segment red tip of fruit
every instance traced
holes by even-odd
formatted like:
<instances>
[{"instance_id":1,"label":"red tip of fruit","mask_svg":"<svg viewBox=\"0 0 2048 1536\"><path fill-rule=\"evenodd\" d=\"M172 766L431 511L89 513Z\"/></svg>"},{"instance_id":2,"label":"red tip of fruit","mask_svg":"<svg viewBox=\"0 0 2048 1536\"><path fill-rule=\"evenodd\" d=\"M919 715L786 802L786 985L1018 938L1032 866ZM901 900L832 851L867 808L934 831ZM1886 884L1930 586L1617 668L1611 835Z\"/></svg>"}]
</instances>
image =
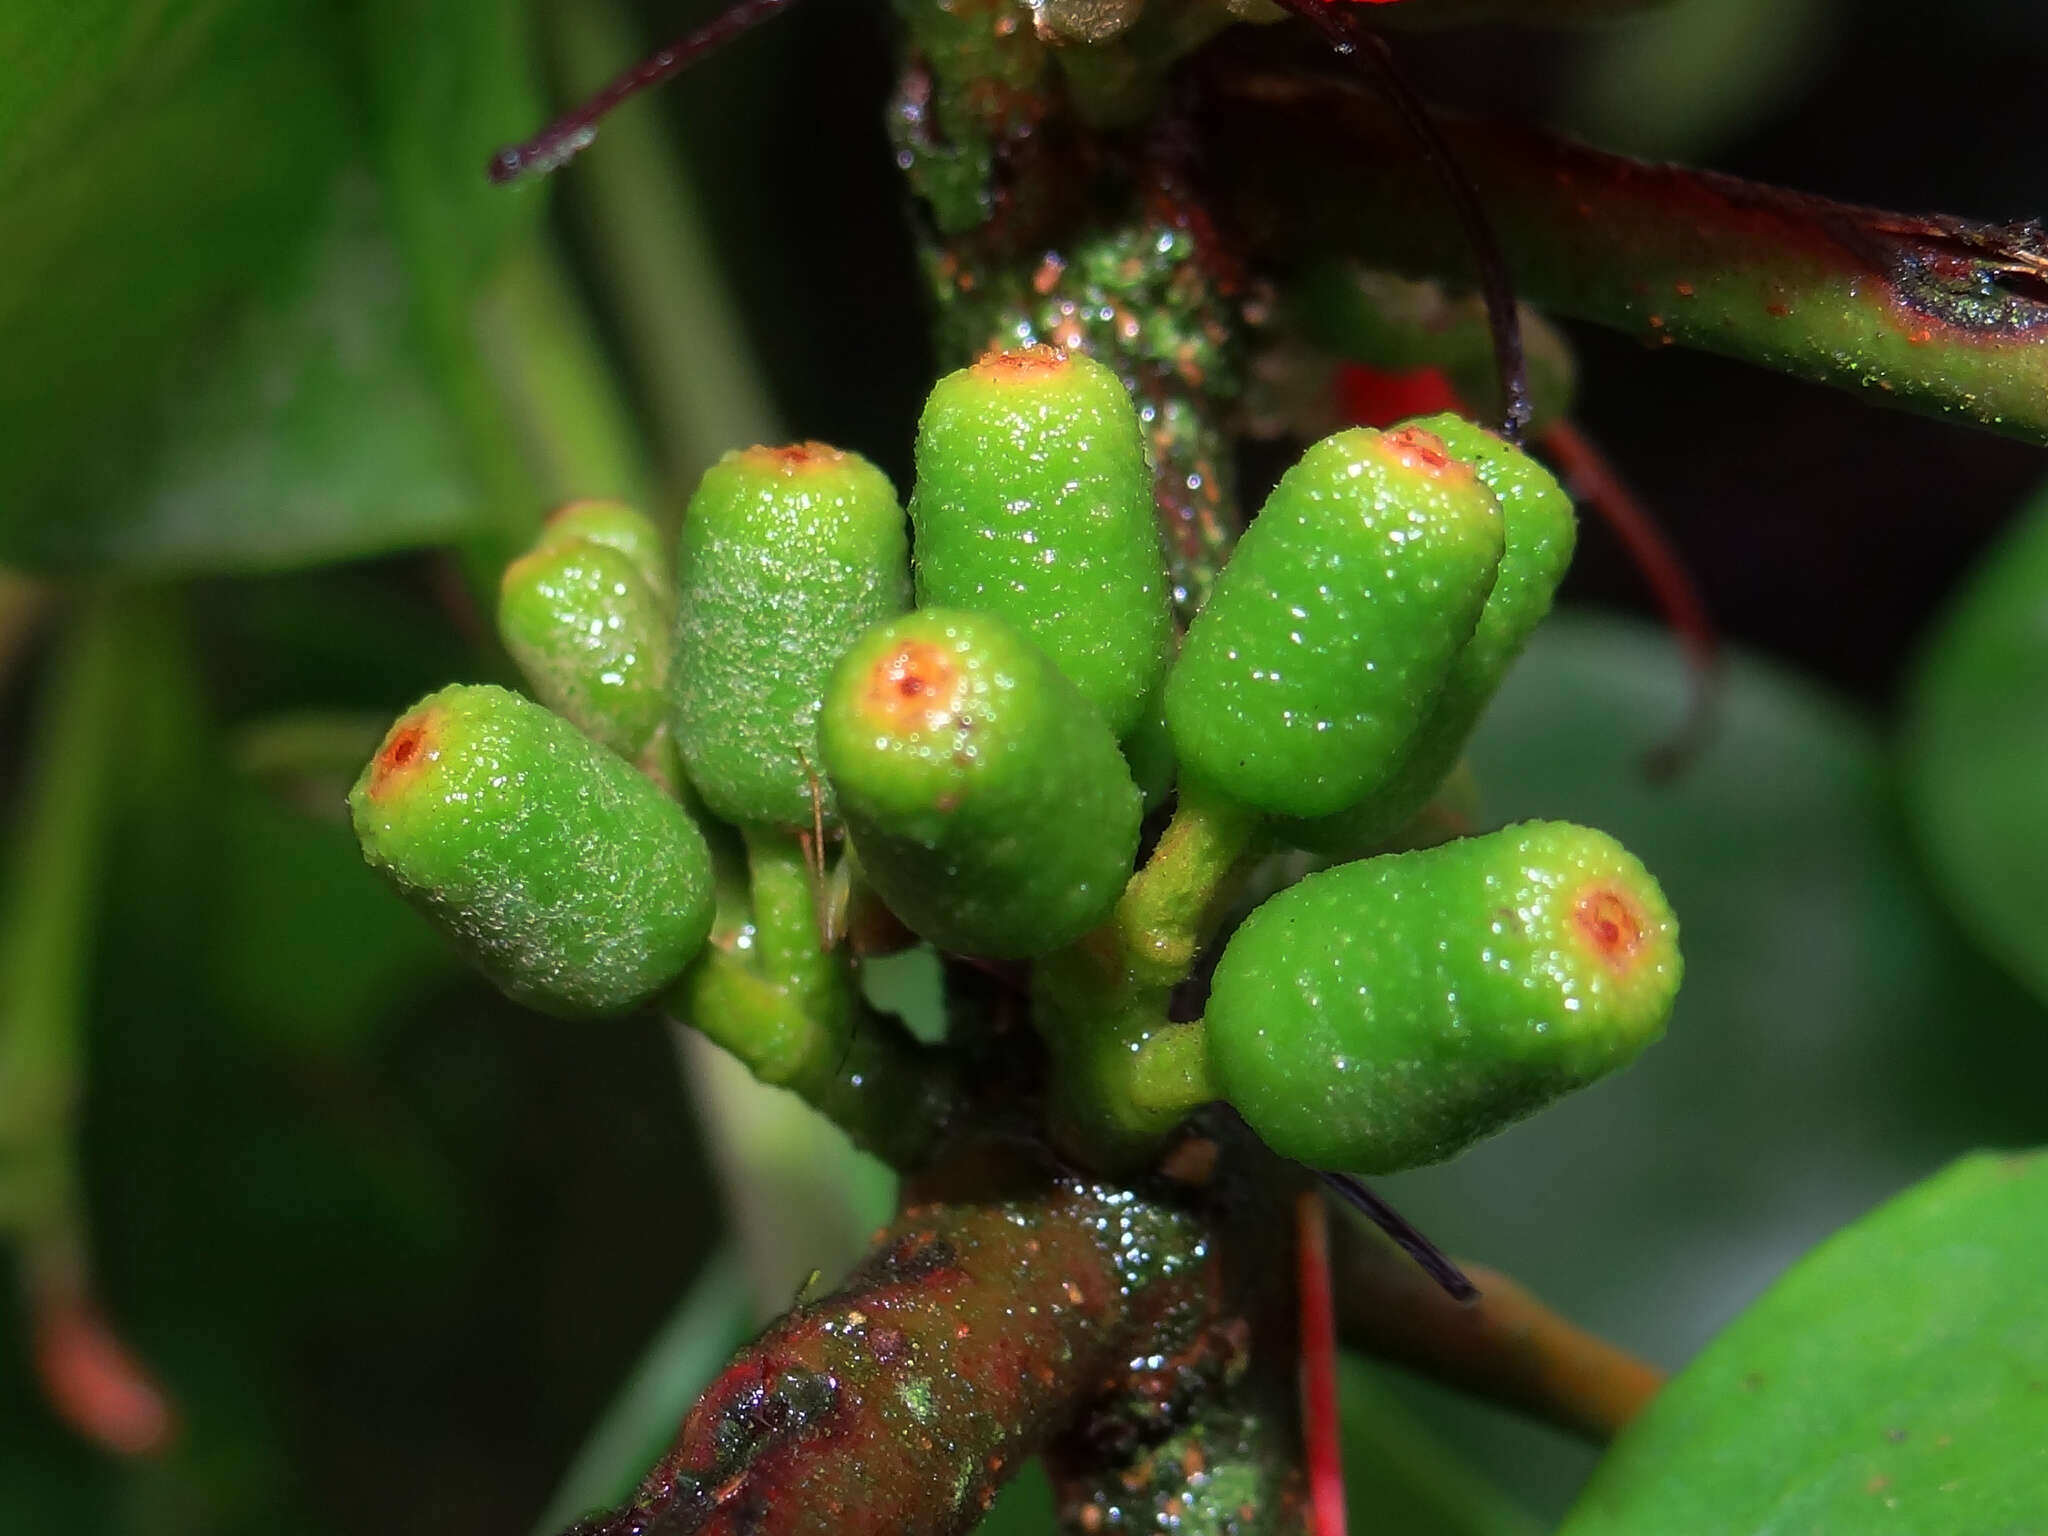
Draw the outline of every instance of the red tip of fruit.
<instances>
[{"instance_id":1,"label":"red tip of fruit","mask_svg":"<svg viewBox=\"0 0 2048 1536\"><path fill-rule=\"evenodd\" d=\"M425 764L435 757L434 729L438 719L436 712L423 711L404 718L390 732L373 760L367 791L371 798L380 799L396 792Z\"/></svg>"},{"instance_id":2,"label":"red tip of fruit","mask_svg":"<svg viewBox=\"0 0 2048 1536\"><path fill-rule=\"evenodd\" d=\"M962 675L952 656L943 648L925 641L906 640L888 652L870 669L862 700L863 712L880 728L899 735L937 726L954 712Z\"/></svg>"},{"instance_id":3,"label":"red tip of fruit","mask_svg":"<svg viewBox=\"0 0 2048 1536\"><path fill-rule=\"evenodd\" d=\"M761 471L778 473L790 477L838 465L846 455L840 450L822 442L806 441L782 446L757 446L742 451L739 459L749 467Z\"/></svg>"},{"instance_id":4,"label":"red tip of fruit","mask_svg":"<svg viewBox=\"0 0 2048 1536\"><path fill-rule=\"evenodd\" d=\"M1646 925L1643 911L1631 894L1615 886L1602 884L1583 890L1573 906L1573 922L1590 950L1613 971L1625 971L1644 942Z\"/></svg>"},{"instance_id":5,"label":"red tip of fruit","mask_svg":"<svg viewBox=\"0 0 2048 1536\"><path fill-rule=\"evenodd\" d=\"M1069 367L1069 356L1061 349L1041 344L1023 348L990 351L976 361L970 371L978 378L995 383L1019 383L1042 379Z\"/></svg>"}]
</instances>

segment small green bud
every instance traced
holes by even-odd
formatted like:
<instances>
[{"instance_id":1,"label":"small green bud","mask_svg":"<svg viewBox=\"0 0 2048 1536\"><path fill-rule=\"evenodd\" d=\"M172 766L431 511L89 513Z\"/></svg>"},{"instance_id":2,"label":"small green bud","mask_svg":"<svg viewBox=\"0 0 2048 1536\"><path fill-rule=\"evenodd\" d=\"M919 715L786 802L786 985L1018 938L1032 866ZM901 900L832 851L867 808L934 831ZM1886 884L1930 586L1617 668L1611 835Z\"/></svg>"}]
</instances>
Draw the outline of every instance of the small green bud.
<instances>
[{"instance_id":1,"label":"small green bud","mask_svg":"<svg viewBox=\"0 0 2048 1536\"><path fill-rule=\"evenodd\" d=\"M827 689L820 744L861 869L881 897L912 929L944 950L994 957L1026 957L1067 944L1108 918L1133 868L1140 820L1140 797L1114 739L1093 706L1029 639L996 616L925 608L874 629L845 656Z\"/></svg>"},{"instance_id":2,"label":"small green bud","mask_svg":"<svg viewBox=\"0 0 2048 1536\"><path fill-rule=\"evenodd\" d=\"M908 538L903 511L887 478L867 460L820 443L730 452L704 475L682 525L678 553L674 704L675 733L691 779L711 811L733 823L811 827L814 790L827 798L816 810L830 823L835 814L819 761L817 718L826 681L840 655L871 625L909 607Z\"/></svg>"},{"instance_id":3,"label":"small green bud","mask_svg":"<svg viewBox=\"0 0 2048 1536\"><path fill-rule=\"evenodd\" d=\"M666 599L670 581L668 546L659 528L644 514L628 504L614 500L588 499L564 504L549 515L534 548L579 540L609 546L632 560L650 589Z\"/></svg>"},{"instance_id":4,"label":"small green bud","mask_svg":"<svg viewBox=\"0 0 2048 1536\"><path fill-rule=\"evenodd\" d=\"M1304 817L1335 814L1378 790L1406 757L1487 600L1503 550L1502 512L1485 484L1432 434L1412 427L1382 433L1363 428L1344 431L1315 444L1282 478L1220 575L1168 678L1165 712L1183 770L1230 799L1269 814Z\"/></svg>"},{"instance_id":5,"label":"small green bud","mask_svg":"<svg viewBox=\"0 0 2048 1536\"><path fill-rule=\"evenodd\" d=\"M499 635L543 703L628 760L640 754L667 716L670 618L663 593L650 584L633 557L613 544L562 535L551 528L537 548L509 564L502 578L498 612Z\"/></svg>"},{"instance_id":6,"label":"small green bud","mask_svg":"<svg viewBox=\"0 0 2048 1536\"><path fill-rule=\"evenodd\" d=\"M695 823L648 779L543 707L498 687L457 685L429 696L396 722L350 794L352 818L367 859L511 997L533 1008L566 1017L591 1017L629 1011L679 976L709 933L714 883L709 851Z\"/></svg>"},{"instance_id":7,"label":"small green bud","mask_svg":"<svg viewBox=\"0 0 2048 1536\"><path fill-rule=\"evenodd\" d=\"M1500 504L1506 540L1497 575L1470 639L1460 651L1404 761L1386 783L1360 803L1328 818L1285 823L1279 834L1300 847L1331 855L1354 855L1374 849L1396 836L1425 806L1455 768L1471 734L1506 673L1548 613L1575 549L1576 522L1570 497L1542 464L1492 433L1456 415L1444 414L1409 424L1436 435L1458 460L1470 465Z\"/></svg>"},{"instance_id":8,"label":"small green bud","mask_svg":"<svg viewBox=\"0 0 2048 1536\"><path fill-rule=\"evenodd\" d=\"M910 508L915 530L917 603L997 614L1028 633L1097 708L1115 736L1128 735L1166 662L1171 635L1162 550L1153 514L1152 482L1135 408L1115 373L1091 357L1035 347L991 354L939 381L927 401L917 434L917 484Z\"/></svg>"},{"instance_id":9,"label":"small green bud","mask_svg":"<svg viewBox=\"0 0 2048 1536\"><path fill-rule=\"evenodd\" d=\"M1682 972L1675 921L1657 884L1634 857L1603 832L1539 821L1415 852L1387 855L1315 874L1263 903L1232 937L1217 968L1207 1014L1209 1061L1216 1086L1275 1150L1312 1166L1384 1174L1441 1160L1633 1060L1665 1027Z\"/></svg>"}]
</instances>

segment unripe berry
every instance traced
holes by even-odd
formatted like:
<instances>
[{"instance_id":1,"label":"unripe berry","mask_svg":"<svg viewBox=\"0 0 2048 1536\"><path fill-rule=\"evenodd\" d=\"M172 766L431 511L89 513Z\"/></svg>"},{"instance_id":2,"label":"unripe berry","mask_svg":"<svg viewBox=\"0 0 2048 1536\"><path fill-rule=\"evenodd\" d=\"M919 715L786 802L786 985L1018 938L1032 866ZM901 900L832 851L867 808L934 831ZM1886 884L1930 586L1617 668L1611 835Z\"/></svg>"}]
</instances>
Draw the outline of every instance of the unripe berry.
<instances>
[{"instance_id":1,"label":"unripe berry","mask_svg":"<svg viewBox=\"0 0 2048 1536\"><path fill-rule=\"evenodd\" d=\"M429 696L396 722L350 794L351 815L366 858L509 995L530 1007L569 1018L629 1011L676 978L703 944L712 918L713 876L708 848L695 823L648 779L550 711L500 687L456 685Z\"/></svg>"},{"instance_id":2,"label":"unripe berry","mask_svg":"<svg viewBox=\"0 0 2048 1536\"><path fill-rule=\"evenodd\" d=\"M1014 352L995 352L939 381L926 403L917 438L917 485L912 499L918 604L997 614L1030 635L1095 706L1116 737L1128 735L1166 662L1171 634L1162 552L1153 513L1152 482L1135 408L1115 373L1089 356L1036 347Z\"/></svg>"},{"instance_id":3,"label":"unripe berry","mask_svg":"<svg viewBox=\"0 0 2048 1536\"><path fill-rule=\"evenodd\" d=\"M705 474L684 518L678 546L674 705L675 734L690 777L709 809L732 823L810 827L813 790L828 797L816 810L828 823L835 817L819 761L817 719L826 680L837 660L865 629L909 606L908 539L904 513L886 476L863 458L818 443L731 452Z\"/></svg>"},{"instance_id":4,"label":"unripe berry","mask_svg":"<svg viewBox=\"0 0 2048 1536\"><path fill-rule=\"evenodd\" d=\"M994 615L926 608L876 628L847 654L832 678L822 722L821 746L862 871L883 899L911 928L943 949L992 957L1026 957L1066 944L1107 919L1131 872L1138 838L1141 799L1114 739L1093 706L1028 638Z\"/></svg>"},{"instance_id":5,"label":"unripe berry","mask_svg":"<svg viewBox=\"0 0 2048 1536\"><path fill-rule=\"evenodd\" d=\"M1682 972L1675 921L1656 883L1634 857L1604 833L1564 823L1529 823L1415 852L1383 856L1316 874L1264 902L1232 937L1217 968L1207 1013L1208 1053L1215 1085L1275 1150L1316 1167L1382 1174L1441 1160L1631 1061L1664 1030Z\"/></svg>"}]
</instances>

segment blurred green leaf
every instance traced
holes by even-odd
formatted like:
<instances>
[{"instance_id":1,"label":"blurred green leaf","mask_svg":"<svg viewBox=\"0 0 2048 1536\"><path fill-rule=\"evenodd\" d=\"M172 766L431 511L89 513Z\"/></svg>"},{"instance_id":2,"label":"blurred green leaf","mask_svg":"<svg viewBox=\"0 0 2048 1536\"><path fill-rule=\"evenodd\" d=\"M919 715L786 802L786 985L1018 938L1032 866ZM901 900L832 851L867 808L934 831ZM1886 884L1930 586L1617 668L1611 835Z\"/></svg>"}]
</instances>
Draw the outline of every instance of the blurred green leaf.
<instances>
[{"instance_id":1,"label":"blurred green leaf","mask_svg":"<svg viewBox=\"0 0 2048 1536\"><path fill-rule=\"evenodd\" d=\"M1573 128L1609 149L1652 157L1702 158L1794 97L1823 63L1835 31L1838 0L1680 0L1603 29L1589 41L1569 114Z\"/></svg>"},{"instance_id":2,"label":"blurred green leaf","mask_svg":"<svg viewBox=\"0 0 2048 1536\"><path fill-rule=\"evenodd\" d=\"M2048 1224L2048 1156L1980 1156L1960 1162L1829 1241L1794 1268L1666 1389L1613 1449L1564 1529L1565 1536L1754 1536L1788 1531L1911 1531L1917 1536L1979 1536L2039 1529L2048 1497Z\"/></svg>"},{"instance_id":3,"label":"blurred green leaf","mask_svg":"<svg viewBox=\"0 0 2048 1536\"><path fill-rule=\"evenodd\" d=\"M16 7L0 20L0 49L11 65L0 102L0 205L9 208L10 249L0 282L0 558L32 566L116 565L153 574L278 568L440 540L539 510L477 344L490 281L533 226L537 193L494 193L482 175L487 145L538 114L527 31L515 0L450 0L373 6L353 20L326 6L275 7L235 0L157 7L103 0L65 13Z\"/></svg>"},{"instance_id":4,"label":"blurred green leaf","mask_svg":"<svg viewBox=\"0 0 2048 1536\"><path fill-rule=\"evenodd\" d=\"M409 314L406 281L373 181L358 169L333 184L312 245L272 282L182 356L183 383L163 390L143 411L120 415L60 487L51 488L0 529L0 554L30 564L114 566L156 575L212 570L247 571L341 558L459 535L475 518L477 500Z\"/></svg>"},{"instance_id":5,"label":"blurred green leaf","mask_svg":"<svg viewBox=\"0 0 2048 1536\"><path fill-rule=\"evenodd\" d=\"M746 1280L737 1255L723 1250L713 1255L647 1348L630 1377L581 1445L536 1526L534 1536L551 1536L583 1514L620 1503L665 1452L689 1408L747 1334L752 1315Z\"/></svg>"},{"instance_id":6,"label":"blurred green leaf","mask_svg":"<svg viewBox=\"0 0 2048 1536\"><path fill-rule=\"evenodd\" d=\"M265 273L298 260L312 218L345 152L348 106L334 67L345 39L325 6L278 6L259 0L192 0L166 5L127 0L81 0L62 7L16 5L0 9L0 207L7 209L7 256L0 269L0 554L25 559L28 531L55 515L46 498L71 477L79 456L114 420L163 391L189 389L192 379L176 356L192 330L228 309Z\"/></svg>"},{"instance_id":7,"label":"blurred green leaf","mask_svg":"<svg viewBox=\"0 0 2048 1536\"><path fill-rule=\"evenodd\" d=\"M1347 1355L1341 1362L1340 1385L1346 1502L1352 1518L1362 1530L1397 1532L1402 1536L1533 1536L1544 1527L1496 1486L1490 1476L1423 1425L1384 1382L1384 1369Z\"/></svg>"},{"instance_id":8,"label":"blurred green leaf","mask_svg":"<svg viewBox=\"0 0 2048 1536\"><path fill-rule=\"evenodd\" d=\"M1976 577L1928 647L1912 690L1901 746L1915 832L1941 889L1974 937L2042 998L2048 998L2048 492L2043 492Z\"/></svg>"},{"instance_id":9,"label":"blurred green leaf","mask_svg":"<svg viewBox=\"0 0 2048 1536\"><path fill-rule=\"evenodd\" d=\"M1683 713L1685 669L1669 638L1643 625L1564 614L1545 627L1482 727L1472 752L1489 818L1565 817L1612 830L1663 883L1679 919L1688 974L1667 1037L1630 1069L1443 1166L1387 1180L1387 1192L1441 1244L1514 1273L1570 1316L1667 1365L1686 1360L1787 1264L1825 1234L1959 1153L1987 1143L2048 1141L2048 1105L2034 1087L2048 1071L2048 1020L1963 943L1918 879L1875 732L1825 693L1740 653L1729 658L1725 706L1713 744L1685 778L1666 786L1645 779L1642 755ZM1568 1441L1459 1407L1458 1435L1535 1503L1556 1509L1588 1462Z\"/></svg>"}]
</instances>

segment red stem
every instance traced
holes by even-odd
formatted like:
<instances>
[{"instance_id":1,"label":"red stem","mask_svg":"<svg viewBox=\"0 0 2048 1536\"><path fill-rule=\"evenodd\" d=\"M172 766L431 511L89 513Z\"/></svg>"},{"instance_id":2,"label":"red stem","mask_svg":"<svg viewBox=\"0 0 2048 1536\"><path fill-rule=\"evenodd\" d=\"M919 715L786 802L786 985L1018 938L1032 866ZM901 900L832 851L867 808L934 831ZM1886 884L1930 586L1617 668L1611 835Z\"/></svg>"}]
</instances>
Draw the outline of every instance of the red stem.
<instances>
[{"instance_id":1,"label":"red stem","mask_svg":"<svg viewBox=\"0 0 2048 1536\"><path fill-rule=\"evenodd\" d=\"M1347 1536L1338 1397L1336 1317L1331 1273L1326 1210L1320 1193L1311 1187L1297 1194L1298 1250L1302 1413L1314 1536Z\"/></svg>"},{"instance_id":2,"label":"red stem","mask_svg":"<svg viewBox=\"0 0 2048 1536\"><path fill-rule=\"evenodd\" d=\"M1703 600L1684 563L1663 530L1627 486L1600 448L1575 424L1559 420L1543 432L1540 445L1555 462L1574 496L1591 506L1619 539L1648 584L1669 628L1675 633L1688 664L1689 700L1680 724L1648 754L1647 765L1653 777L1667 779L1689 768L1711 739L1720 693L1721 670L1718 637Z\"/></svg>"}]
</instances>

